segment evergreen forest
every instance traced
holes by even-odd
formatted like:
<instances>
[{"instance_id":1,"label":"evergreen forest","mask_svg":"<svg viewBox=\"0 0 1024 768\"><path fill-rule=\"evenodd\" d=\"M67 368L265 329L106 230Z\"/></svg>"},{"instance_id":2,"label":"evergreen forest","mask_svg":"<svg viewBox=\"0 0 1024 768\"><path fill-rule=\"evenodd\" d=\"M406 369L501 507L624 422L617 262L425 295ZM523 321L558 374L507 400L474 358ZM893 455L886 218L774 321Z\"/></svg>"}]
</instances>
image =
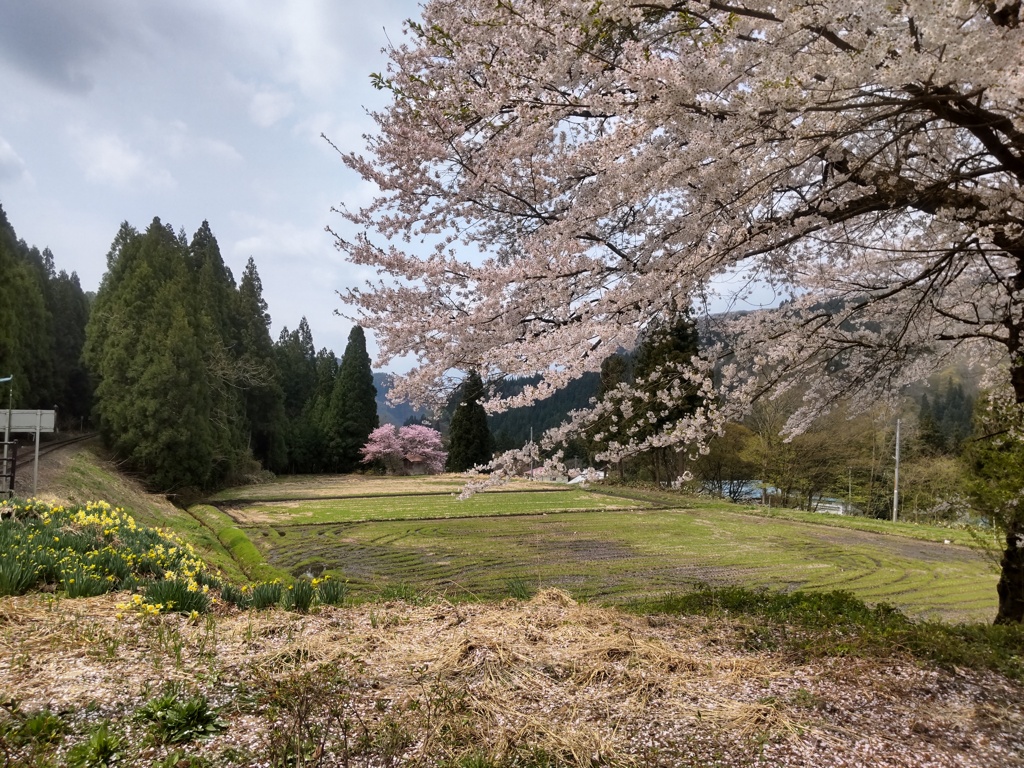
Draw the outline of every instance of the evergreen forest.
<instances>
[{"instance_id":1,"label":"evergreen forest","mask_svg":"<svg viewBox=\"0 0 1024 768\"><path fill-rule=\"evenodd\" d=\"M285 327L275 342L270 335L271 317L255 262L250 258L237 282L225 262L208 221L190 237L155 218L144 231L122 223L107 254L105 275L95 296L83 292L77 275L57 270L54 254L20 241L0 208L0 378L12 377L3 393L14 408L57 408L59 431L97 429L113 455L154 489L168 494L207 490L269 472L313 473L357 470L360 449L377 423L376 391L362 328L354 327L340 361L331 349L316 350L308 322L302 317L294 331Z\"/></svg>"},{"instance_id":2,"label":"evergreen forest","mask_svg":"<svg viewBox=\"0 0 1024 768\"><path fill-rule=\"evenodd\" d=\"M2 207L0 207L0 378L12 377L9 383L0 387L0 406L29 409L56 409L59 428L79 428L88 423L91 405L91 386L81 359L91 299L83 290L76 272L57 271L55 255L48 249L40 250L18 238Z\"/></svg>"},{"instance_id":3,"label":"evergreen forest","mask_svg":"<svg viewBox=\"0 0 1024 768\"><path fill-rule=\"evenodd\" d=\"M107 256L107 268L87 329L85 360L96 381L95 414L105 443L156 488L170 493L183 489L209 489L246 479L263 471L298 473L351 471L356 468L359 449L377 423L375 392L363 331L355 326L340 362L332 349L316 349L305 317L293 331L285 327L275 343L270 336L271 320L255 262L250 258L238 283L224 262L210 225L205 221L191 238L155 218L143 233L123 223Z\"/></svg>"}]
</instances>

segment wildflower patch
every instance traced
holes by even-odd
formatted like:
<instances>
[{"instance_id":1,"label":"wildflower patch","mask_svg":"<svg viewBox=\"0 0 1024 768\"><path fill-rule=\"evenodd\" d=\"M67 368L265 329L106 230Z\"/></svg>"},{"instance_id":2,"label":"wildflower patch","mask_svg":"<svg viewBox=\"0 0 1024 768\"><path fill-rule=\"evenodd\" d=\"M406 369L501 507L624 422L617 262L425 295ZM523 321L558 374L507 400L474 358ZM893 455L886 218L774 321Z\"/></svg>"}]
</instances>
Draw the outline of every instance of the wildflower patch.
<instances>
[{"instance_id":1,"label":"wildflower patch","mask_svg":"<svg viewBox=\"0 0 1024 768\"><path fill-rule=\"evenodd\" d=\"M150 613L206 611L210 606L209 587L214 580L204 569L204 564L190 544L183 542L170 531L138 525L130 514L103 501L68 507L29 499L0 501L0 596L23 594L33 589L62 593L71 598L95 596L118 590L142 590L125 607L143 610Z\"/></svg>"}]
</instances>

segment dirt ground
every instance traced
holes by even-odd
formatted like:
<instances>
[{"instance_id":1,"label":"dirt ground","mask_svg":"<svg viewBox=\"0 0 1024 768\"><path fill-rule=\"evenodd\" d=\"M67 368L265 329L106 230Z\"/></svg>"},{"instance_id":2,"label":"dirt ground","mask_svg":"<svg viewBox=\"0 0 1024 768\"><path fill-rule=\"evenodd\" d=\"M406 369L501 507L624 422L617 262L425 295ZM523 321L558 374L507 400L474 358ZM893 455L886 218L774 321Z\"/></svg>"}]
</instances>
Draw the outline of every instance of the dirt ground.
<instances>
[{"instance_id":1,"label":"dirt ground","mask_svg":"<svg viewBox=\"0 0 1024 768\"><path fill-rule=\"evenodd\" d=\"M66 498L67 488L60 487L59 480L67 471L67 467L73 456L83 449L85 443L77 443L39 457L37 496L48 501ZM19 465L16 476L15 489L16 494L24 498L33 495L34 460ZM33 455L32 447L23 445L19 447L19 458Z\"/></svg>"}]
</instances>

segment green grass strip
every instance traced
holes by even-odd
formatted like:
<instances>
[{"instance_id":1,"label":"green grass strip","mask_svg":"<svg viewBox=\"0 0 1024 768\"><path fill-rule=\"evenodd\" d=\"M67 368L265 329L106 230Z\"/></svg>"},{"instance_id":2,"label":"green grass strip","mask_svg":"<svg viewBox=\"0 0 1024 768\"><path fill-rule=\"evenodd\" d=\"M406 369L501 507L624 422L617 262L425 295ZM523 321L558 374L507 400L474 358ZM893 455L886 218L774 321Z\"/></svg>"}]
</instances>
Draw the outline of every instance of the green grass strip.
<instances>
[{"instance_id":1,"label":"green grass strip","mask_svg":"<svg viewBox=\"0 0 1024 768\"><path fill-rule=\"evenodd\" d=\"M379 521L446 519L548 514L571 511L588 512L643 508L648 506L647 502L621 499L578 489L566 489L557 491L515 492L478 494L462 501L451 495L396 495L326 499L289 503L284 502L258 503L232 509L233 515L245 525L251 520L282 525L340 523Z\"/></svg>"},{"instance_id":2,"label":"green grass strip","mask_svg":"<svg viewBox=\"0 0 1024 768\"><path fill-rule=\"evenodd\" d=\"M849 515L838 515L787 508L769 507L751 504L739 504L723 499L688 496L682 493L662 490L640 485L617 485L613 483L592 486L592 490L610 496L646 501L655 506L674 509L695 509L743 515L898 536L939 543L946 542L985 551L999 551L1002 541L995 529L957 528L907 521L893 522L889 520Z\"/></svg>"},{"instance_id":3,"label":"green grass strip","mask_svg":"<svg viewBox=\"0 0 1024 768\"><path fill-rule=\"evenodd\" d=\"M999 544L996 532L963 528L953 528L921 523L905 522L894 523L890 520L853 516L845 516L791 509L768 508L757 506L746 506L734 505L730 512L774 519L778 519L899 536L934 542L946 542L974 548L989 549Z\"/></svg>"},{"instance_id":4,"label":"green grass strip","mask_svg":"<svg viewBox=\"0 0 1024 768\"><path fill-rule=\"evenodd\" d=\"M230 517L213 506L200 504L188 508L189 513L207 527L213 531L221 545L228 551L232 559L250 581L271 581L276 578L286 581L290 580L290 576L287 572L274 567L267 562L260 551Z\"/></svg>"}]
</instances>

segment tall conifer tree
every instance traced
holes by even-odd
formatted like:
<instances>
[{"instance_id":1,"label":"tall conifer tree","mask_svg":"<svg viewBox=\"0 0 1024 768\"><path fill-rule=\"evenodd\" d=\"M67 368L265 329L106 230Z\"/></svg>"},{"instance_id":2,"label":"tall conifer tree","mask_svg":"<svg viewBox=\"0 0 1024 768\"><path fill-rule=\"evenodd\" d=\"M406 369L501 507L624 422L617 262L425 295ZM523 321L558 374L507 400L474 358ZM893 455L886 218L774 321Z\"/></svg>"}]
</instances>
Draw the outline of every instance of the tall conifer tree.
<instances>
[{"instance_id":1,"label":"tall conifer tree","mask_svg":"<svg viewBox=\"0 0 1024 768\"><path fill-rule=\"evenodd\" d=\"M18 239L4 212L0 207L0 376L13 375L10 387L4 389L3 407L7 407L7 393L13 390L14 402L30 408L52 407L56 396L53 385L53 326L46 299L49 275L43 264L41 253Z\"/></svg>"},{"instance_id":2,"label":"tall conifer tree","mask_svg":"<svg viewBox=\"0 0 1024 768\"><path fill-rule=\"evenodd\" d=\"M463 472L477 465L489 462L493 453L493 440L488 426L486 413L480 401L484 394L482 379L475 370L471 370L460 388L460 400L452 415L448 434L449 450L446 467L451 472Z\"/></svg>"},{"instance_id":3,"label":"tall conifer tree","mask_svg":"<svg viewBox=\"0 0 1024 768\"><path fill-rule=\"evenodd\" d=\"M283 470L287 464L286 424L284 408L284 397L270 333L271 318L262 293L262 283L254 260L250 257L240 280L237 297L241 362L244 368L253 372L260 380L245 390L244 400L246 417L250 432L250 447L255 457L271 470Z\"/></svg>"},{"instance_id":4,"label":"tall conifer tree","mask_svg":"<svg viewBox=\"0 0 1024 768\"><path fill-rule=\"evenodd\" d=\"M283 328L274 347L274 353L284 397L284 406L286 422L287 471L293 473L306 473L323 471L324 442L320 424L312 420L310 414L310 404L316 390L317 382L316 352L307 319L303 316L297 329L293 331Z\"/></svg>"},{"instance_id":5,"label":"tall conifer tree","mask_svg":"<svg viewBox=\"0 0 1024 768\"><path fill-rule=\"evenodd\" d=\"M87 371L81 358L85 342L85 332L89 317L89 302L82 288L76 273L67 274L62 269L56 276L52 284L52 311L54 332L54 374L56 393L55 402L59 404L58 414L63 422L77 428L89 417L92 404L91 387Z\"/></svg>"},{"instance_id":6,"label":"tall conifer tree","mask_svg":"<svg viewBox=\"0 0 1024 768\"><path fill-rule=\"evenodd\" d=\"M152 486L164 491L187 487L209 488L249 465L242 395L247 379L233 353L230 329L237 302L230 273L223 266L215 240L207 227L201 228L191 248L186 238L155 218L144 234L123 224L108 255L108 266L86 334L85 359L97 379L96 410L104 439L131 467L144 474Z\"/></svg>"},{"instance_id":7,"label":"tall conifer tree","mask_svg":"<svg viewBox=\"0 0 1024 768\"><path fill-rule=\"evenodd\" d=\"M371 432L380 425L376 407L376 389L374 385L370 358L367 352L364 330L357 325L352 328L338 371L326 416L325 429L332 466L335 471L350 472L358 467L362 458L360 451L366 443Z\"/></svg>"}]
</instances>

